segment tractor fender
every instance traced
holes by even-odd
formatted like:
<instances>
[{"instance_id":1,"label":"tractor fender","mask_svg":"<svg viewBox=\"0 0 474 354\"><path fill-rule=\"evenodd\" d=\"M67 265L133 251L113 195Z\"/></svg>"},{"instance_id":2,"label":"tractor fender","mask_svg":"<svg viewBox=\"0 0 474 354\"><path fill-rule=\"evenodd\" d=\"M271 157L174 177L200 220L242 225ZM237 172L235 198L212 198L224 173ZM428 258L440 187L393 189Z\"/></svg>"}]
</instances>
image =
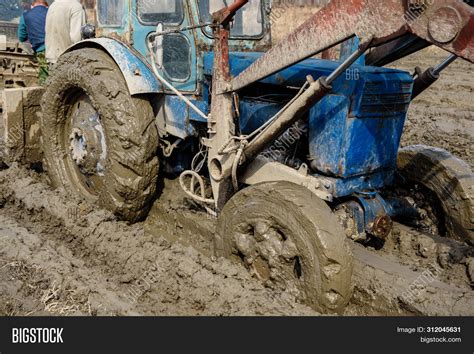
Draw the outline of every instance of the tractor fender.
<instances>
[{"instance_id":1,"label":"tractor fender","mask_svg":"<svg viewBox=\"0 0 474 354\"><path fill-rule=\"evenodd\" d=\"M98 48L104 50L116 63L120 69L126 82L131 95L155 93L160 93L164 92L162 85L156 77L148 64L141 58L140 54L136 53L123 43L115 39L103 37L101 38L90 39L79 42L68 48L65 52L66 53L84 48Z\"/></svg>"}]
</instances>

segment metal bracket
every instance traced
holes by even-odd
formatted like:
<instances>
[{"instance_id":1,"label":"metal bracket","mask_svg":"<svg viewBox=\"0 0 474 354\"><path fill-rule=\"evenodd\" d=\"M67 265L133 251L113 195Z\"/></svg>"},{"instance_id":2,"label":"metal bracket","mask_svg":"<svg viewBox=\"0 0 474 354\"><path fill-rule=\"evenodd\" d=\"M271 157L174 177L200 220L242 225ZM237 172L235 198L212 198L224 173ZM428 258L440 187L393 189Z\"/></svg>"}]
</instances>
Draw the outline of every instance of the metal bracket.
<instances>
[{"instance_id":1,"label":"metal bracket","mask_svg":"<svg viewBox=\"0 0 474 354\"><path fill-rule=\"evenodd\" d=\"M306 188L317 197L330 202L333 198L331 193L325 189L322 183L315 177L309 175L305 169L298 170L277 162L271 162L261 157L257 157L252 163L247 166L246 170L239 175L239 182L249 185L265 182L286 181L300 185Z\"/></svg>"}]
</instances>

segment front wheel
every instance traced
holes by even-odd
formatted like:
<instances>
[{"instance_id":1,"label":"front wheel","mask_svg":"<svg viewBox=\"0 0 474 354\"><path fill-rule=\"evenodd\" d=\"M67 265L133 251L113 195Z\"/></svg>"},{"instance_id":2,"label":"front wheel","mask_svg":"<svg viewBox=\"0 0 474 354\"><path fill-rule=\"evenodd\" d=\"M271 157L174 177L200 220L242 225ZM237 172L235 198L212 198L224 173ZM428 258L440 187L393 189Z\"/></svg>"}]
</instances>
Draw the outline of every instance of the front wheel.
<instances>
[{"instance_id":1,"label":"front wheel","mask_svg":"<svg viewBox=\"0 0 474 354\"><path fill-rule=\"evenodd\" d=\"M235 259L245 265L253 276L261 280L268 287L283 291L289 291L299 300L322 312L342 312L351 295L352 256L341 226L326 203L315 196L305 188L288 182L272 182L251 186L237 193L225 206L219 218L215 246L216 255Z\"/></svg>"},{"instance_id":2,"label":"front wheel","mask_svg":"<svg viewBox=\"0 0 474 354\"><path fill-rule=\"evenodd\" d=\"M41 121L42 139L46 167L54 187L62 186L68 191L73 191L92 202L97 202L103 207L110 210L122 219L133 222L142 219L146 214L155 194L158 171L158 159L156 155L158 142L158 136L151 105L146 99L131 96L121 72L113 60L105 53L98 49L86 48L62 55L47 83L47 87L42 102L43 113Z\"/></svg>"}]
</instances>

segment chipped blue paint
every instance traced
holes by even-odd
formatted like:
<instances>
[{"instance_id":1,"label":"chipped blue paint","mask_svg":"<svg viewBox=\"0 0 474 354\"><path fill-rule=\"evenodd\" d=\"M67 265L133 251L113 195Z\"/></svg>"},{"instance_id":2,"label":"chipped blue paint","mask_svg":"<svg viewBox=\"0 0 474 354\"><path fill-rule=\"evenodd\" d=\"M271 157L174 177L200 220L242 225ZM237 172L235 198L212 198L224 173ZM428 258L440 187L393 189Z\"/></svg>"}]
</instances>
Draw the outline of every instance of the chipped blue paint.
<instances>
[{"instance_id":1,"label":"chipped blue paint","mask_svg":"<svg viewBox=\"0 0 474 354\"><path fill-rule=\"evenodd\" d=\"M382 169L395 169L397 153L410 101L413 81L412 77L407 73L396 71L374 74L362 67L354 66L357 73L357 80L345 80L353 83L340 85L335 85L331 95L326 97L310 110L309 125L309 133L310 155L312 159L312 167L324 174L346 178L361 175L366 175Z\"/></svg>"},{"instance_id":2,"label":"chipped blue paint","mask_svg":"<svg viewBox=\"0 0 474 354\"><path fill-rule=\"evenodd\" d=\"M191 136L197 136L197 132L191 121L197 121L204 122L204 119L193 110L178 97L173 95L166 95L165 100L165 119L167 132L182 139ZM207 115L209 107L207 103L203 101L193 99L191 96L188 96L191 102L197 106L202 111Z\"/></svg>"},{"instance_id":3,"label":"chipped blue paint","mask_svg":"<svg viewBox=\"0 0 474 354\"><path fill-rule=\"evenodd\" d=\"M99 38L82 41L67 49L67 52L86 47L98 47L102 49L110 55L118 65L127 83L131 95L151 93L158 93L163 92L163 88L161 84L157 79L152 70L138 55L134 53L124 44L117 40L103 37L104 38Z\"/></svg>"},{"instance_id":4,"label":"chipped blue paint","mask_svg":"<svg viewBox=\"0 0 474 354\"><path fill-rule=\"evenodd\" d=\"M334 82L332 92L309 111L309 135L310 155L314 169L325 175L346 178L371 174L377 171L396 168L396 157L411 96L413 81L412 76L400 70L365 66L355 64ZM261 84L298 87L304 84L307 75L311 75L315 79L328 75L338 66L338 62L316 59L308 59L260 81ZM279 105L255 101L247 103L244 98L240 103L241 127L245 134L258 128L278 110ZM237 53L231 52L230 57L231 74L235 77L260 57L262 53ZM207 76L212 74L213 53L207 53L204 57L204 72ZM367 182L366 187L372 186Z\"/></svg>"},{"instance_id":5,"label":"chipped blue paint","mask_svg":"<svg viewBox=\"0 0 474 354\"><path fill-rule=\"evenodd\" d=\"M310 74L316 79L322 76L327 76L331 73L338 67L340 63L332 61L312 58L303 61L260 81L260 83L269 84L273 85L300 86L306 82L306 76ZM357 80L346 80L346 75L357 75L358 72L364 72L371 75L371 78L383 74L399 74L407 76L405 72L395 69L374 67L358 65L353 65L346 74L339 77L333 84L335 90L339 90L343 86L354 87ZM265 53L259 52L230 52L229 59L232 76L236 76L242 72ZM204 75L212 76L214 54L212 52L204 53Z\"/></svg>"}]
</instances>

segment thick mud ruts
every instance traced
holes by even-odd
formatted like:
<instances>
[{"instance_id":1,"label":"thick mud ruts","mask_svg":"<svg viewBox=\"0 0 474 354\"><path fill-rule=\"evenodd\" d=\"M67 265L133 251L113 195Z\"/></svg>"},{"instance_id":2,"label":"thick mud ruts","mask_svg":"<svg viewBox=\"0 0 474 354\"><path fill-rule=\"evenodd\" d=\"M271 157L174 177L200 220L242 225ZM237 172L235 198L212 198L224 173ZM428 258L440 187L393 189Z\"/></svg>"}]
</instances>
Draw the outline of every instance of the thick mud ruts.
<instances>
[{"instance_id":1,"label":"thick mud ruts","mask_svg":"<svg viewBox=\"0 0 474 354\"><path fill-rule=\"evenodd\" d=\"M218 260L205 256L188 246L170 242L164 237L145 232L142 222L131 226L119 221L109 212L92 207L84 201L68 197L59 190L53 191L39 180L41 176L13 167L0 173L1 219L9 221L1 224L0 253L1 262L0 269L0 309L5 314L42 314L46 313L108 315L314 315L315 311L297 303L292 295L284 292L278 293L266 288L248 274L246 269L223 259Z\"/></svg>"},{"instance_id":2,"label":"thick mud ruts","mask_svg":"<svg viewBox=\"0 0 474 354\"><path fill-rule=\"evenodd\" d=\"M105 53L97 49L89 48L65 54L61 57L48 83L43 99L43 112L41 123L45 165L54 186L63 186L66 190L75 191L93 201L97 200L102 207L112 211L126 221L136 221L144 218L147 214L156 193L158 167L158 159L156 155L158 143L158 135L151 106L147 99L136 97L131 98L126 84L115 62Z\"/></svg>"},{"instance_id":3,"label":"thick mud ruts","mask_svg":"<svg viewBox=\"0 0 474 354\"><path fill-rule=\"evenodd\" d=\"M212 257L215 219L191 205L177 182L166 180L163 192L146 222L132 225L117 221L112 214L90 205L83 200L69 197L60 190L53 191L46 183L46 176L14 166L0 172L0 306L0 311L4 314L179 315L317 315L315 311L297 301L288 289L266 288L239 263ZM474 297L468 272L473 259L472 249L455 240L437 238L397 225L382 250L368 249L358 245L353 246L354 259L352 281L355 290L343 314L354 315L474 315Z\"/></svg>"}]
</instances>

